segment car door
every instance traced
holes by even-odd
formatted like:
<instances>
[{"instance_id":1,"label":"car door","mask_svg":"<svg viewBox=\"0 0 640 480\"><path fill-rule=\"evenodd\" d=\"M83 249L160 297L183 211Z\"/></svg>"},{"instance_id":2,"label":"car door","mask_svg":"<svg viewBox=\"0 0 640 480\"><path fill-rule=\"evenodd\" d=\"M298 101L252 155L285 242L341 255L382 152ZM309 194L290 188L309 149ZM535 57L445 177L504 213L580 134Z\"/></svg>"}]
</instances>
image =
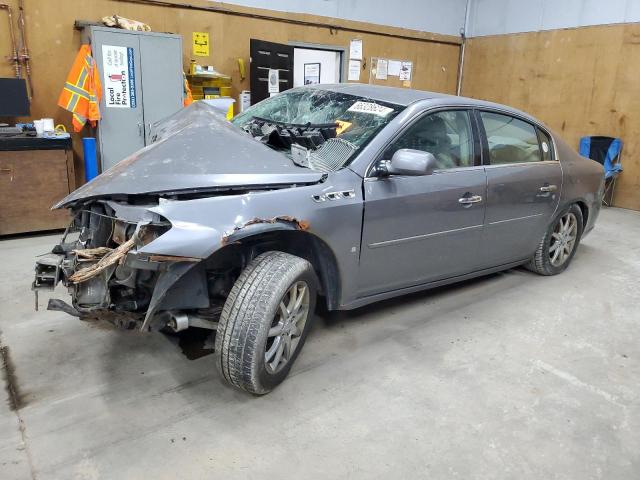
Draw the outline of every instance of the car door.
<instances>
[{"instance_id":1,"label":"car door","mask_svg":"<svg viewBox=\"0 0 640 480\"><path fill-rule=\"evenodd\" d=\"M501 112L477 111L478 122L483 136L488 189L486 201L485 242L487 260L495 266L525 259L533 254L557 208L562 184L562 173L560 163L556 160L550 136L528 121Z\"/></svg>"},{"instance_id":2,"label":"car door","mask_svg":"<svg viewBox=\"0 0 640 480\"><path fill-rule=\"evenodd\" d=\"M392 141L379 160L389 160L398 149L407 148L429 152L435 156L439 168L430 175L416 176L393 175L387 176L368 176L364 182L364 216L359 275L359 295L365 296L464 274L479 268L483 261L480 255L485 208L486 178L480 159L480 146L473 118L468 110L443 110L422 115Z\"/></svg>"}]
</instances>

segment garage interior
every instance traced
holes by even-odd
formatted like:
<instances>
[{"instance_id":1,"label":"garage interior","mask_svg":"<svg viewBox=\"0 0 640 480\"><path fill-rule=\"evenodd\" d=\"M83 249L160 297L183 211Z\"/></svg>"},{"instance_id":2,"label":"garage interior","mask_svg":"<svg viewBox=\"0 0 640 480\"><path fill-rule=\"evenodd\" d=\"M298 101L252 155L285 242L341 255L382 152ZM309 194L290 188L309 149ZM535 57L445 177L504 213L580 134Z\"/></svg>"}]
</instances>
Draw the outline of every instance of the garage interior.
<instances>
[{"instance_id":1,"label":"garage interior","mask_svg":"<svg viewBox=\"0 0 640 480\"><path fill-rule=\"evenodd\" d=\"M0 66L0 153L0 345L3 386L0 401L0 479L253 478L284 474L304 478L591 478L638 479L640 475L640 330L638 322L640 255L640 2L633 0L592 1L494 0L315 1L105 0L0 0ZM64 295L64 287L40 295L36 312L32 286L35 258L48 252L71 220L67 212L49 207L106 169L154 141L153 123L182 109L187 100L211 102L232 117L261 100L291 87L347 82L440 92L504 104L534 115L578 151L582 137L620 138L619 166L593 232L582 241L570 267L558 276L538 276L521 267L339 313L319 306L306 346L285 382L267 396L252 396L221 383L213 362L211 337L189 330L179 334L141 333L79 320L61 311L46 311L46 300ZM105 44L129 49L143 68L134 77L143 94L124 108L102 108L100 120L75 132L70 112L58 104L82 43L92 44L101 77L106 70ZM261 50L291 62L284 66L260 62ZM109 25L140 21L141 32ZM277 90L269 90L274 69Z\"/></svg>"}]
</instances>

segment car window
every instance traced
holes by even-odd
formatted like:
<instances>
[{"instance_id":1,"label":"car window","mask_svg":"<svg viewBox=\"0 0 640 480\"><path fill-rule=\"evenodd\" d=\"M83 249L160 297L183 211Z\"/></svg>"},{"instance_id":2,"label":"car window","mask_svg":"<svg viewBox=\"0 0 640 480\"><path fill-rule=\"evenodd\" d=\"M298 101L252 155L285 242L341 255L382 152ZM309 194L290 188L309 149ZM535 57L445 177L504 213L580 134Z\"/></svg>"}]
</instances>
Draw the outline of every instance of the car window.
<instances>
[{"instance_id":1,"label":"car window","mask_svg":"<svg viewBox=\"0 0 640 480\"><path fill-rule=\"evenodd\" d=\"M526 122L510 116L491 112L479 112L486 133L489 150L490 164L505 164L542 161L542 156L535 127Z\"/></svg>"},{"instance_id":2,"label":"car window","mask_svg":"<svg viewBox=\"0 0 640 480\"><path fill-rule=\"evenodd\" d=\"M542 161L549 161L554 160L553 151L553 146L551 138L548 134L540 129L538 129L540 139L540 143L542 152Z\"/></svg>"},{"instance_id":3,"label":"car window","mask_svg":"<svg viewBox=\"0 0 640 480\"><path fill-rule=\"evenodd\" d=\"M466 110L436 112L428 115L418 120L405 131L385 152L385 159L390 159L398 149L413 149L432 153L437 160L438 168L442 169L471 166L474 164L473 155L473 138L469 114Z\"/></svg>"}]
</instances>

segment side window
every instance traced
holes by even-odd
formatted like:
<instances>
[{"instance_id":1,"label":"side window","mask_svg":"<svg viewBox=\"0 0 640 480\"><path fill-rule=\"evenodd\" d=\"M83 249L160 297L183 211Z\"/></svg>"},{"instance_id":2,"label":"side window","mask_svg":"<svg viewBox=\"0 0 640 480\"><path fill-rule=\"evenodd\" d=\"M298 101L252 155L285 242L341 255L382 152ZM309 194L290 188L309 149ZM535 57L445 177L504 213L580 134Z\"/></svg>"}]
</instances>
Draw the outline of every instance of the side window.
<instances>
[{"instance_id":1,"label":"side window","mask_svg":"<svg viewBox=\"0 0 640 480\"><path fill-rule=\"evenodd\" d=\"M506 115L489 112L479 112L486 134L488 143L490 160L490 164L505 164L542 161L542 155L535 126L513 117Z\"/></svg>"},{"instance_id":2,"label":"side window","mask_svg":"<svg viewBox=\"0 0 640 480\"><path fill-rule=\"evenodd\" d=\"M433 113L419 119L404 132L385 152L385 159L390 159L398 149L413 149L432 153L438 162L438 168L442 169L460 167L473 166L473 137L469 115L468 111L457 110L453 111L445 111Z\"/></svg>"},{"instance_id":3,"label":"side window","mask_svg":"<svg viewBox=\"0 0 640 480\"><path fill-rule=\"evenodd\" d=\"M551 139L549 135L542 130L538 129L539 136L542 153L542 161L549 161L554 160L553 148L553 144Z\"/></svg>"}]
</instances>

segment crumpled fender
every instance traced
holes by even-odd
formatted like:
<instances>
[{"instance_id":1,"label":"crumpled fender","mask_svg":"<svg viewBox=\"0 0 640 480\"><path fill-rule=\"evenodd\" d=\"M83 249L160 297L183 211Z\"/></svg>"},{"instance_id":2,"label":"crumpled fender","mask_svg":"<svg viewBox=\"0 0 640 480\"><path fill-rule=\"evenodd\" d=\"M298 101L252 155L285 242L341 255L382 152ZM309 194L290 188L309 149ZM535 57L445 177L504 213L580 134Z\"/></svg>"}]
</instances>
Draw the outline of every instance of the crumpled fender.
<instances>
[{"instance_id":1,"label":"crumpled fender","mask_svg":"<svg viewBox=\"0 0 640 480\"><path fill-rule=\"evenodd\" d=\"M200 258L207 258L217 250L228 244L253 234L282 229L312 231L312 223L308 217L315 214L318 207L312 202L312 193L320 189L315 186L252 192L240 195L228 195L181 201L165 201L149 210L168 219L172 226L170 230L152 242L139 249L139 253L182 256Z\"/></svg>"},{"instance_id":2,"label":"crumpled fender","mask_svg":"<svg viewBox=\"0 0 640 480\"><path fill-rule=\"evenodd\" d=\"M322 241L333 253L340 268L340 284L345 292L355 296L361 231L363 203L361 185L362 179L348 169L331 174L328 180L322 183L269 190L261 190L235 195L229 194L186 200L164 200L148 210L167 219L173 226L158 238L138 249L138 255L160 255L206 259L227 245L257 234L278 230L295 230L307 232Z\"/></svg>"},{"instance_id":3,"label":"crumpled fender","mask_svg":"<svg viewBox=\"0 0 640 480\"><path fill-rule=\"evenodd\" d=\"M293 216L282 214L282 209L276 209L275 204L282 205L293 204L293 202L282 202L282 196L289 190L278 190L278 198L265 191L234 196L223 196L181 201L165 201L149 210L168 219L172 226L167 232L148 244L138 249L138 254L152 254L205 259L224 246L255 234L278 230L308 230L310 225L307 220L300 220ZM141 330L145 331L156 329L154 318L169 291L195 264L191 262L178 262L169 264L167 269L162 272L156 284ZM291 210L300 212L300 206ZM290 190L303 190L303 187Z\"/></svg>"}]
</instances>

